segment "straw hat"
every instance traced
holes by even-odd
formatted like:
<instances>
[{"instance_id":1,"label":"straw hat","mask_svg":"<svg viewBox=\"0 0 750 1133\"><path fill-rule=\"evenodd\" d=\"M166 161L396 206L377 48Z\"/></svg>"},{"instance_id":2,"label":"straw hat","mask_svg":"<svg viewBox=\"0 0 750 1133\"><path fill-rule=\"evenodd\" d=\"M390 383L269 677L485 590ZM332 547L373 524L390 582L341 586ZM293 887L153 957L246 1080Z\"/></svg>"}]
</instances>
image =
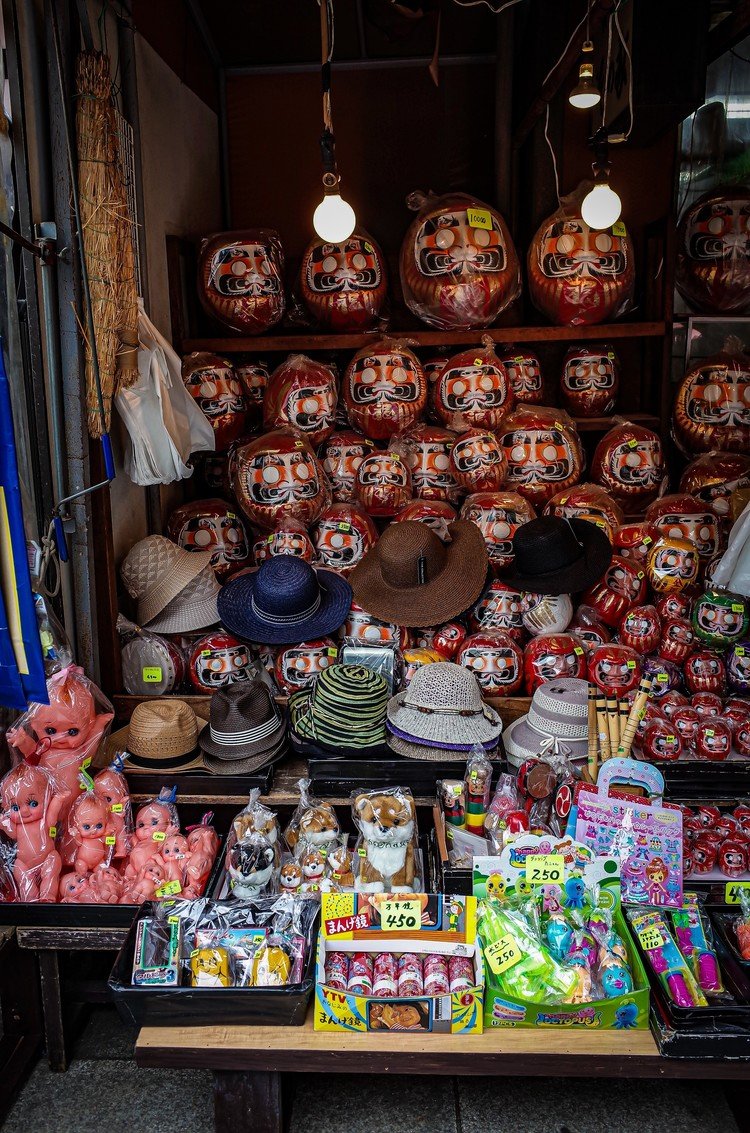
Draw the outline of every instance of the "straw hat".
<instances>
[{"instance_id":1,"label":"straw hat","mask_svg":"<svg viewBox=\"0 0 750 1133\"><path fill-rule=\"evenodd\" d=\"M197 751L199 722L191 706L177 698L154 698L136 705L128 725L112 734L107 741L106 750L110 759L117 752L127 752L127 763L141 769L153 769L186 770L201 766L202 761Z\"/></svg>"},{"instance_id":2,"label":"straw hat","mask_svg":"<svg viewBox=\"0 0 750 1133\"><path fill-rule=\"evenodd\" d=\"M167 633L185 633L210 627L220 621L217 602L221 589L213 568L210 564L203 567L199 574L169 603L159 615L147 624L147 628L156 632Z\"/></svg>"},{"instance_id":3,"label":"straw hat","mask_svg":"<svg viewBox=\"0 0 750 1133\"><path fill-rule=\"evenodd\" d=\"M313 743L327 750L371 753L385 744L385 716L389 695L388 683L383 676L364 665L348 665L336 664L321 671L310 688L304 689L292 695L289 702L290 728L295 738Z\"/></svg>"},{"instance_id":4,"label":"straw hat","mask_svg":"<svg viewBox=\"0 0 750 1133\"><path fill-rule=\"evenodd\" d=\"M479 597L486 580L488 556L483 536L473 522L458 520L447 527L451 541L444 543L431 527L419 522L406 521L389 526L349 576L356 602L372 615L387 622L414 627L434 626L462 614Z\"/></svg>"},{"instance_id":5,"label":"straw hat","mask_svg":"<svg viewBox=\"0 0 750 1133\"><path fill-rule=\"evenodd\" d=\"M449 748L407 741L391 732L388 737L388 747L397 755L410 759L434 762L454 762L463 766L475 745L458 748L454 746ZM486 757L492 760L498 758L497 743L490 748L484 747Z\"/></svg>"},{"instance_id":6,"label":"straw hat","mask_svg":"<svg viewBox=\"0 0 750 1133\"><path fill-rule=\"evenodd\" d=\"M214 760L245 764L254 763L254 767L244 766L245 772L259 767L277 754L285 739L286 726L266 683L259 678L245 682L237 682L215 692L211 700L209 721L200 733L198 743L213 768ZM233 770L226 773L241 773Z\"/></svg>"},{"instance_id":7,"label":"straw hat","mask_svg":"<svg viewBox=\"0 0 750 1133\"><path fill-rule=\"evenodd\" d=\"M588 737L588 683L578 678L559 678L544 683L535 690L528 713L509 724L503 736L507 759L512 766L518 767L527 759L538 756L542 750L553 750L555 746L576 762L587 759Z\"/></svg>"},{"instance_id":8,"label":"straw hat","mask_svg":"<svg viewBox=\"0 0 750 1133\"><path fill-rule=\"evenodd\" d=\"M388 723L396 728L401 736L409 736L409 742L424 742L437 748L442 747L445 743L471 746L498 739L502 731L502 722L496 711L483 703L479 686L475 677L469 670L450 662L436 662L418 669L407 689L395 695L389 702L387 712Z\"/></svg>"},{"instance_id":9,"label":"straw hat","mask_svg":"<svg viewBox=\"0 0 750 1133\"><path fill-rule=\"evenodd\" d=\"M137 616L140 624L145 625L154 619L211 561L211 552L193 552L185 550L163 536L153 535L140 541L133 546L121 564L120 572L123 583L130 596L137 601Z\"/></svg>"}]
</instances>

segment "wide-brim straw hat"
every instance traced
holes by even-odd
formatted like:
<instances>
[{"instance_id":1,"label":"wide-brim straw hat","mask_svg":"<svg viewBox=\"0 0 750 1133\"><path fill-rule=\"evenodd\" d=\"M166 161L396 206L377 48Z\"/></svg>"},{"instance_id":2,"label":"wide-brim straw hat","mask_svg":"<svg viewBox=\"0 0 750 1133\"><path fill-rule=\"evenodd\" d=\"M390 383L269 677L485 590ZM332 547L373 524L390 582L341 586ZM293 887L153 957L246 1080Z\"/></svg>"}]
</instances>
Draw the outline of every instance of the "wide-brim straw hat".
<instances>
[{"instance_id":1,"label":"wide-brim straw hat","mask_svg":"<svg viewBox=\"0 0 750 1133\"><path fill-rule=\"evenodd\" d=\"M558 749L575 762L586 760L588 751L588 683L578 678L559 678L540 685L534 692L528 713L512 722L504 731L503 740L508 762L517 768L527 759Z\"/></svg>"},{"instance_id":2,"label":"wide-brim straw hat","mask_svg":"<svg viewBox=\"0 0 750 1133\"><path fill-rule=\"evenodd\" d=\"M388 722L404 735L425 741L439 748L445 743L470 745L500 738L502 722L497 712L482 701L481 693L475 677L470 671L451 662L434 662L417 670L408 688L390 699L387 711Z\"/></svg>"},{"instance_id":3,"label":"wide-brim straw hat","mask_svg":"<svg viewBox=\"0 0 750 1133\"><path fill-rule=\"evenodd\" d=\"M456 749L410 742L390 733L388 737L388 745L391 750L402 757L421 761L436 762L453 762L463 766L471 753L471 748L459 750ZM485 750L487 757L493 759L497 750L497 745L490 751Z\"/></svg>"},{"instance_id":4,"label":"wide-brim straw hat","mask_svg":"<svg viewBox=\"0 0 750 1133\"><path fill-rule=\"evenodd\" d=\"M223 587L218 604L221 621L230 632L245 641L275 645L294 644L327 636L337 630L346 619L351 605L352 593L349 582L335 572L314 568L298 557L287 555L276 555L265 561L257 571L235 577Z\"/></svg>"},{"instance_id":5,"label":"wide-brim straw hat","mask_svg":"<svg viewBox=\"0 0 750 1133\"><path fill-rule=\"evenodd\" d=\"M386 739L385 722L389 693L388 683L382 675L363 665L336 664L321 671L311 686L292 695L288 706L291 731L300 739L312 741L332 751L339 749L356 750L364 753L383 747Z\"/></svg>"},{"instance_id":6,"label":"wide-brim straw hat","mask_svg":"<svg viewBox=\"0 0 750 1133\"><path fill-rule=\"evenodd\" d=\"M107 763L119 752L126 752L137 759L140 766L173 766L184 761L196 751L200 723L193 708L186 702L177 698L155 698L140 702L134 709L129 724L110 735L104 746Z\"/></svg>"},{"instance_id":7,"label":"wide-brim straw hat","mask_svg":"<svg viewBox=\"0 0 750 1133\"><path fill-rule=\"evenodd\" d=\"M158 616L146 625L149 630L162 633L186 633L210 627L220 621L217 602L222 587L216 577L213 567L209 564L172 600Z\"/></svg>"},{"instance_id":8,"label":"wide-brim straw hat","mask_svg":"<svg viewBox=\"0 0 750 1133\"><path fill-rule=\"evenodd\" d=\"M543 516L519 526L513 537L513 563L502 575L502 581L520 591L551 595L576 593L589 588L602 577L612 558L612 547L606 533L591 521L580 519L568 519L555 516Z\"/></svg>"},{"instance_id":9,"label":"wide-brim straw hat","mask_svg":"<svg viewBox=\"0 0 750 1133\"><path fill-rule=\"evenodd\" d=\"M495 750L498 745L498 737L494 737L481 743L476 742L468 743L444 743L440 746L447 751L454 751L458 753L457 758L463 753L467 753L477 747L481 747L488 753ZM388 738L393 737L407 743L422 746L434 746L427 740L412 736L396 727L391 723L387 721Z\"/></svg>"},{"instance_id":10,"label":"wide-brim straw hat","mask_svg":"<svg viewBox=\"0 0 750 1133\"><path fill-rule=\"evenodd\" d=\"M259 678L248 681L237 682L215 692L211 700L209 721L200 732L198 742L204 754L217 760L235 763L262 757L260 764L285 739L286 723L265 682Z\"/></svg>"},{"instance_id":11,"label":"wide-brim straw hat","mask_svg":"<svg viewBox=\"0 0 750 1133\"><path fill-rule=\"evenodd\" d=\"M130 596L137 601L137 619L140 625L144 625L154 620L211 561L211 552L189 552L163 536L153 535L139 541L133 546L121 564L120 572L123 583Z\"/></svg>"},{"instance_id":12,"label":"wide-brim straw hat","mask_svg":"<svg viewBox=\"0 0 750 1133\"><path fill-rule=\"evenodd\" d=\"M483 536L474 523L458 520L448 525L449 542L444 543L431 527L418 522L408 521L391 524L349 576L356 602L369 613L382 620L401 625L419 627L441 624L461 614L475 602L484 587L488 565L488 556Z\"/></svg>"}]
</instances>

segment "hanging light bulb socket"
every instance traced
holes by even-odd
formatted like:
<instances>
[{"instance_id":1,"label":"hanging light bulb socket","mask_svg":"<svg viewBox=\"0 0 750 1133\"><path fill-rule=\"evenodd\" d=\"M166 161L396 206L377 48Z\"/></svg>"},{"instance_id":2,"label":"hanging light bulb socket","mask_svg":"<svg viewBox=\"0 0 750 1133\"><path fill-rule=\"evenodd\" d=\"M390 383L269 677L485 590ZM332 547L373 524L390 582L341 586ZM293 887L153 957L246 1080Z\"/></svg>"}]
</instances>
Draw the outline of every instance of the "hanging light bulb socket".
<instances>
[{"instance_id":1,"label":"hanging light bulb socket","mask_svg":"<svg viewBox=\"0 0 750 1133\"><path fill-rule=\"evenodd\" d=\"M621 214L622 204L619 195L610 187L609 180L611 166L608 157L608 149L610 138L605 127L603 125L588 142L594 148L595 158L592 168L594 175L594 185L584 198L581 207L581 216L590 228L598 230L609 228L617 222Z\"/></svg>"},{"instance_id":2,"label":"hanging light bulb socket","mask_svg":"<svg viewBox=\"0 0 750 1133\"><path fill-rule=\"evenodd\" d=\"M323 169L323 198L316 208L313 217L313 226L317 235L328 243L339 244L350 236L356 226L356 216L351 206L340 195L340 176L337 168L335 150L335 140L332 127L331 80L331 51L333 20L333 0L320 0L321 16L321 40L322 58L321 63L324 129L320 141L321 158Z\"/></svg>"},{"instance_id":3,"label":"hanging light bulb socket","mask_svg":"<svg viewBox=\"0 0 750 1133\"><path fill-rule=\"evenodd\" d=\"M571 105L579 109L590 109L596 106L601 100L601 94L594 80L593 62L585 57L591 55L594 49L592 41L588 39L582 44L582 52L584 56L579 68L579 80L576 86L571 90L568 100Z\"/></svg>"}]
</instances>

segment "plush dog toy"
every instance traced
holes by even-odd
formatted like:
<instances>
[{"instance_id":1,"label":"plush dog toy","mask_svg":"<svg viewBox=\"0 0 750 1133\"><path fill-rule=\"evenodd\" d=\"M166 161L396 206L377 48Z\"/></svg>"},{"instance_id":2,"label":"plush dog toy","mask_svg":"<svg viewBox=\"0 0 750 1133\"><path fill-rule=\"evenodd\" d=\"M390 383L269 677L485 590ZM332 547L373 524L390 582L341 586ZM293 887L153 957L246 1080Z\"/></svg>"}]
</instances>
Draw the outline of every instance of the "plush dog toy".
<instances>
[{"instance_id":1,"label":"plush dog toy","mask_svg":"<svg viewBox=\"0 0 750 1133\"><path fill-rule=\"evenodd\" d=\"M264 891L272 876L275 862L275 853L273 847L263 835L250 835L241 841L235 843L227 854L227 871L229 875L232 893L239 898L255 898Z\"/></svg>"},{"instance_id":2,"label":"plush dog toy","mask_svg":"<svg viewBox=\"0 0 750 1133\"><path fill-rule=\"evenodd\" d=\"M359 794L353 802L354 816L362 837L366 855L360 856L354 887L357 892L412 892L414 887L415 873L414 847L416 827L416 812L413 798L397 787L389 792Z\"/></svg>"}]
</instances>

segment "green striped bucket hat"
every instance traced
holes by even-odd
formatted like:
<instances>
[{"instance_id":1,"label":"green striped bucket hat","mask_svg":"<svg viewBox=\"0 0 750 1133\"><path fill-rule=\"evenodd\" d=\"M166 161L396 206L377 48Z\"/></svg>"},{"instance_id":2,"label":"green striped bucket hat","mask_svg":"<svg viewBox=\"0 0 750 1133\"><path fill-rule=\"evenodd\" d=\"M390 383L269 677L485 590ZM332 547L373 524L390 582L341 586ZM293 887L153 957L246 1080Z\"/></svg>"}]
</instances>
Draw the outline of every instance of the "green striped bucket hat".
<instances>
[{"instance_id":1,"label":"green striped bucket hat","mask_svg":"<svg viewBox=\"0 0 750 1133\"><path fill-rule=\"evenodd\" d=\"M331 748L370 749L384 744L386 710L389 699L389 689L387 681L372 669L362 665L337 665L321 670L312 686L292 695L289 702L290 727L298 737Z\"/></svg>"}]
</instances>

